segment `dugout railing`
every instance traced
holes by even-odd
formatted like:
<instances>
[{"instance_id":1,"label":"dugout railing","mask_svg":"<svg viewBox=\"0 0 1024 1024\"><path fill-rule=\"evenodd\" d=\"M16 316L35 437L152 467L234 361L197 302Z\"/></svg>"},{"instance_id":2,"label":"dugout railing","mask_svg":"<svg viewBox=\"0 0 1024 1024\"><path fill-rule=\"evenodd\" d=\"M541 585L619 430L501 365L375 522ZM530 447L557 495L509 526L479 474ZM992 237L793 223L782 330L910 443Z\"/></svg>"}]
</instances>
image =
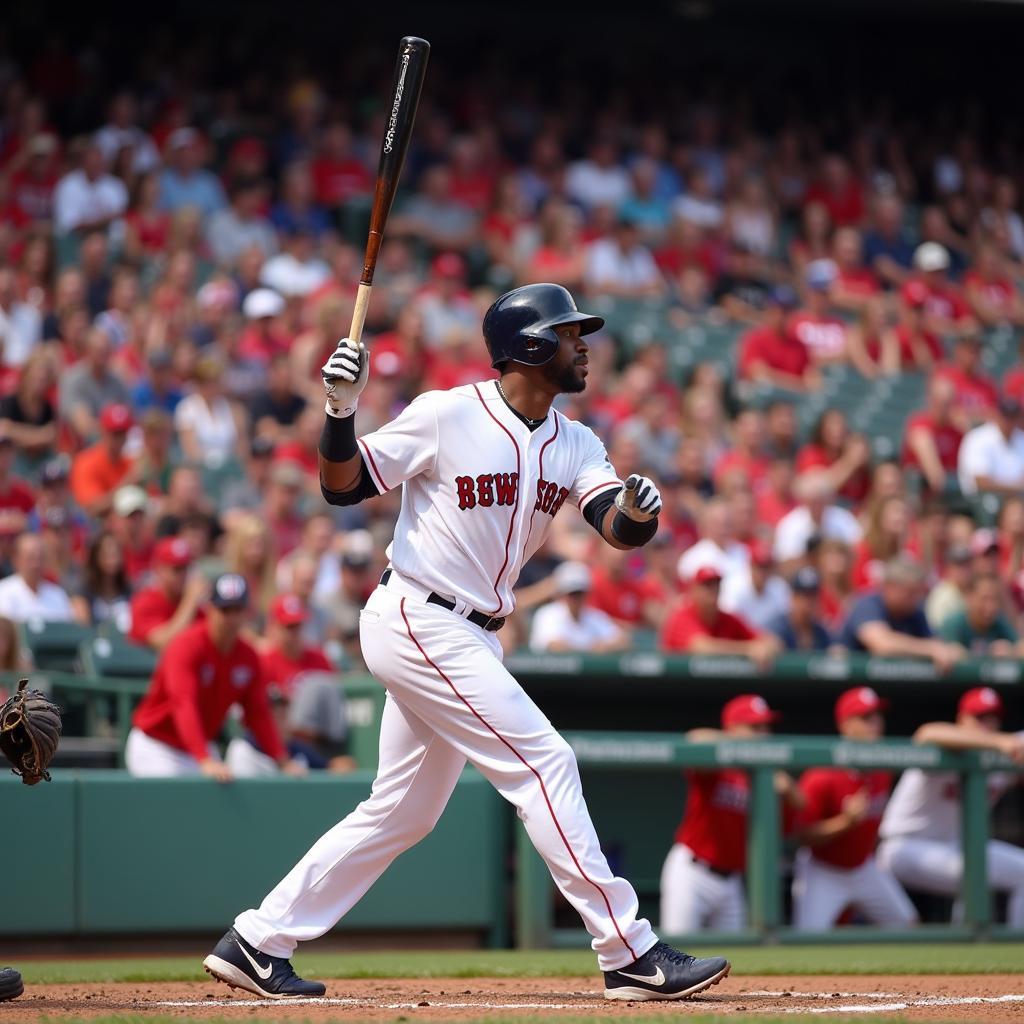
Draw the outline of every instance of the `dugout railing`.
<instances>
[{"instance_id":1,"label":"dugout railing","mask_svg":"<svg viewBox=\"0 0 1024 1024\"><path fill-rule=\"evenodd\" d=\"M985 850L990 834L986 776L991 771L1024 771L1001 754L986 752L953 753L931 746L891 739L872 743L781 735L751 740L724 740L714 743L691 743L679 734L645 733L575 732L566 734L585 779L591 772L665 772L668 794L684 769L744 768L751 774L746 883L750 927L746 931L671 937L706 946L715 942L941 941L986 940L1024 941L1024 931L993 924L993 895L988 889ZM780 769L795 772L816 766L834 766L900 771L909 768L957 772L962 782L962 840L964 852L963 923L900 930L854 925L822 933L801 932L782 923L783 845L780 804L774 785L774 773ZM556 928L553 922L553 882L522 827L516 831L516 941L519 948L583 947L590 938L582 929Z\"/></svg>"}]
</instances>

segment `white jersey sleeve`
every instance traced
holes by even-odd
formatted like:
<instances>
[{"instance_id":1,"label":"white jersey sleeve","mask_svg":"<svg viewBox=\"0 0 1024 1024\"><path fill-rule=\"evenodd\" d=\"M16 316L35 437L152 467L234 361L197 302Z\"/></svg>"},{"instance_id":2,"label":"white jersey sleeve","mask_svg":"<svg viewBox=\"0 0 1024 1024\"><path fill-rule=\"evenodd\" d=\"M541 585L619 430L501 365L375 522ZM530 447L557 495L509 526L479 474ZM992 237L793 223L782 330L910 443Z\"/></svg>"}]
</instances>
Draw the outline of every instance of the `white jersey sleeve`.
<instances>
[{"instance_id":1,"label":"white jersey sleeve","mask_svg":"<svg viewBox=\"0 0 1024 1024\"><path fill-rule=\"evenodd\" d=\"M377 430L357 439L364 462L378 490L383 493L420 474L432 472L436 463L439 445L439 433L436 403L436 392L428 392L419 396L394 419Z\"/></svg>"},{"instance_id":2,"label":"white jersey sleeve","mask_svg":"<svg viewBox=\"0 0 1024 1024\"><path fill-rule=\"evenodd\" d=\"M571 497L581 511L589 501L600 494L613 488L618 489L622 488L622 482L610 462L604 445L592 431L585 427L581 429L583 450L581 463L574 482L570 490Z\"/></svg>"}]
</instances>

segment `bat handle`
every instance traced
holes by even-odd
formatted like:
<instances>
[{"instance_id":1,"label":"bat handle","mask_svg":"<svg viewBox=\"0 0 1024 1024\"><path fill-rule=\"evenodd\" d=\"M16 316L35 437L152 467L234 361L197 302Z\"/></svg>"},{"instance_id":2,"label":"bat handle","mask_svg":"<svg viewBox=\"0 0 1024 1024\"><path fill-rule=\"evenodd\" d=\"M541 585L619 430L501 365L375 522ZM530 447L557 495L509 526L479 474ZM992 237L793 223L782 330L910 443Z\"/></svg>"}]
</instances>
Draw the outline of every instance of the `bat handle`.
<instances>
[{"instance_id":1,"label":"bat handle","mask_svg":"<svg viewBox=\"0 0 1024 1024\"><path fill-rule=\"evenodd\" d=\"M350 329L348 336L354 341L359 342L361 338L368 309L372 288L371 284L361 282L358 287L353 312Z\"/></svg>"}]
</instances>

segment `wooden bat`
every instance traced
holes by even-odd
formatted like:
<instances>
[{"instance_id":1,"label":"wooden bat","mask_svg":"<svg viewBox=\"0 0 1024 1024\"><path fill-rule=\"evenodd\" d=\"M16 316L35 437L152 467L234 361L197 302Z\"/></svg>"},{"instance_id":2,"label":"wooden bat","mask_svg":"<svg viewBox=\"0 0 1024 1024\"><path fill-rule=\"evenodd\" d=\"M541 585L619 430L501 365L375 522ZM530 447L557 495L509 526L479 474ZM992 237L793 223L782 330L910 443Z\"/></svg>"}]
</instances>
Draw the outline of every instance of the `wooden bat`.
<instances>
[{"instance_id":1,"label":"wooden bat","mask_svg":"<svg viewBox=\"0 0 1024 1024\"><path fill-rule=\"evenodd\" d=\"M407 36L401 40L377 175L362 274L358 288L349 335L357 343L361 338L369 302L378 254L411 137L431 45L421 37Z\"/></svg>"}]
</instances>

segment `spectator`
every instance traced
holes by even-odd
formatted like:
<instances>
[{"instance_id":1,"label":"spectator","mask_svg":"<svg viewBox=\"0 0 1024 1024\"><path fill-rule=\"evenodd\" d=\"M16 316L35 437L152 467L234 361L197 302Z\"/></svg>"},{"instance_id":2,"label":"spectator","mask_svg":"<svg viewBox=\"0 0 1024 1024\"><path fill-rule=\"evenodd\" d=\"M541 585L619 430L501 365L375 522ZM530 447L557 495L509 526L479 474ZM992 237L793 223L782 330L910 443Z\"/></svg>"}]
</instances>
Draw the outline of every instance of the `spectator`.
<instances>
[{"instance_id":1,"label":"spectator","mask_svg":"<svg viewBox=\"0 0 1024 1024\"><path fill-rule=\"evenodd\" d=\"M328 597L317 599L316 604L327 617L329 624L329 635L340 643L349 660L356 665L362 664L362 657L359 645L359 612L378 581L372 574L374 544L372 536L365 530L356 530L347 534L344 540L340 563L341 570L338 589Z\"/></svg>"},{"instance_id":2,"label":"spectator","mask_svg":"<svg viewBox=\"0 0 1024 1024\"><path fill-rule=\"evenodd\" d=\"M241 461L248 426L246 414L241 407L227 398L224 386L224 362L213 354L201 357L194 367L194 390L177 405L174 416L174 422L182 452L190 462L215 467L221 466L237 457Z\"/></svg>"},{"instance_id":3,"label":"spectator","mask_svg":"<svg viewBox=\"0 0 1024 1024\"><path fill-rule=\"evenodd\" d=\"M864 236L865 262L876 272L881 280L891 287L899 287L908 277L913 262L914 248L907 238L904 228L904 213L902 201L895 193L880 193L874 197L872 213L872 224Z\"/></svg>"},{"instance_id":4,"label":"spectator","mask_svg":"<svg viewBox=\"0 0 1024 1024\"><path fill-rule=\"evenodd\" d=\"M642 242L638 224L620 215L613 235L595 240L588 248L583 282L590 291L627 298L640 298L660 295L664 290L665 284L649 250Z\"/></svg>"},{"instance_id":5,"label":"spectator","mask_svg":"<svg viewBox=\"0 0 1024 1024\"><path fill-rule=\"evenodd\" d=\"M55 411L49 399L55 383L52 354L44 347L33 351L22 368L17 387L13 393L0 399L0 437L8 438L26 461L33 462L46 457L55 446L58 433Z\"/></svg>"},{"instance_id":6,"label":"spectator","mask_svg":"<svg viewBox=\"0 0 1024 1024\"><path fill-rule=\"evenodd\" d=\"M555 570L554 579L557 598L536 610L530 630L530 647L537 651L582 651L590 653L605 653L623 650L629 645L629 635L604 612L586 604L591 585L591 572L585 564L576 562L564 562Z\"/></svg>"},{"instance_id":7,"label":"spectator","mask_svg":"<svg viewBox=\"0 0 1024 1024\"><path fill-rule=\"evenodd\" d=\"M638 226L645 241L650 244L656 243L665 233L670 219L670 207L666 196L659 192L659 165L655 160L645 156L635 158L629 169L631 177L631 194L623 201L618 210L619 216Z\"/></svg>"},{"instance_id":8,"label":"spectator","mask_svg":"<svg viewBox=\"0 0 1024 1024\"><path fill-rule=\"evenodd\" d=\"M830 292L839 273L832 259L816 259L807 264L805 275L804 306L790 318L789 329L795 338L804 344L814 365L841 362L848 358L847 345L847 329L843 322L831 314Z\"/></svg>"},{"instance_id":9,"label":"spectator","mask_svg":"<svg viewBox=\"0 0 1024 1024\"><path fill-rule=\"evenodd\" d=\"M124 454L128 433L135 423L128 405L112 404L103 409L99 421L101 432L100 440L77 454L72 463L70 480L71 490L77 504L92 515L104 515L109 509L114 492L133 470L133 460Z\"/></svg>"},{"instance_id":10,"label":"spectator","mask_svg":"<svg viewBox=\"0 0 1024 1024\"><path fill-rule=\"evenodd\" d=\"M389 227L392 237L412 236L419 239L433 250L461 252L469 248L477 237L478 215L451 196L451 174L446 166L438 164L425 171L421 177L417 193L399 208Z\"/></svg>"},{"instance_id":11,"label":"spectator","mask_svg":"<svg viewBox=\"0 0 1024 1024\"><path fill-rule=\"evenodd\" d=\"M280 199L272 208L270 219L277 231L287 236L300 233L319 240L330 230L330 219L326 211L314 200L314 181L309 164L303 161L296 161L284 169L281 185Z\"/></svg>"},{"instance_id":12,"label":"spectator","mask_svg":"<svg viewBox=\"0 0 1024 1024\"><path fill-rule=\"evenodd\" d=\"M995 383L980 371L980 357L983 341L980 335L973 333L959 335L954 345L952 362L936 369L935 378L948 380L953 386L955 393L955 403L960 415L973 425L983 421L987 413L998 404L999 391Z\"/></svg>"},{"instance_id":13,"label":"spectator","mask_svg":"<svg viewBox=\"0 0 1024 1024\"><path fill-rule=\"evenodd\" d=\"M774 636L755 632L741 619L719 608L719 589L723 579L717 569L706 564L697 570L689 590L689 596L670 613L662 629L660 644L663 651L703 655L727 655L747 657L762 671L767 670L780 648Z\"/></svg>"},{"instance_id":14,"label":"spectator","mask_svg":"<svg viewBox=\"0 0 1024 1024\"><path fill-rule=\"evenodd\" d=\"M188 578L187 573L194 559L188 543L180 538L165 537L156 544L152 558L154 580L151 585L136 592L131 601L131 618L130 639L161 652L172 639L193 623L200 607L208 596L209 586L206 580L199 576Z\"/></svg>"},{"instance_id":15,"label":"spectator","mask_svg":"<svg viewBox=\"0 0 1024 1024\"><path fill-rule=\"evenodd\" d=\"M952 617L963 613L965 606L965 596L972 577L972 554L968 547L961 545L954 545L948 550L942 577L929 591L925 604L925 613L930 627L934 633L939 634L943 623Z\"/></svg>"},{"instance_id":16,"label":"spectator","mask_svg":"<svg viewBox=\"0 0 1024 1024\"><path fill-rule=\"evenodd\" d=\"M613 140L607 136L598 136L591 142L586 158L576 162L569 167L565 180L565 190L567 195L588 210L600 207L618 209L631 194L631 184L629 174L618 162L617 148Z\"/></svg>"},{"instance_id":17,"label":"spectator","mask_svg":"<svg viewBox=\"0 0 1024 1024\"><path fill-rule=\"evenodd\" d=\"M268 520L253 514L243 513L233 520L229 526L224 546L224 561L228 570L244 578L252 595L251 610L260 621L267 612L275 590L275 578L277 566L277 557Z\"/></svg>"},{"instance_id":18,"label":"spectator","mask_svg":"<svg viewBox=\"0 0 1024 1024\"><path fill-rule=\"evenodd\" d=\"M879 863L909 887L955 899L962 894L964 860L962 846L961 805L961 779L955 772L935 772L912 768L904 771L888 804L880 829ZM1002 698L990 687L980 687L965 692L958 703L956 722L930 722L918 728L913 737L915 743L935 745L952 751L983 750L999 752L1019 765L1024 763L1024 733L1000 732L1005 714ZM1024 849L992 838L986 844L988 889L1008 895L1007 924L1012 928L1024 927ZM985 777L989 800L994 803L1020 779L1016 772L991 772Z\"/></svg>"},{"instance_id":19,"label":"spectator","mask_svg":"<svg viewBox=\"0 0 1024 1024\"><path fill-rule=\"evenodd\" d=\"M902 556L889 561L884 567L880 589L857 600L851 609L842 630L841 643L851 650L864 652L881 657L920 657L930 659L939 672L945 673L968 653L960 645L935 638L921 607L924 576L921 567L915 562Z\"/></svg>"},{"instance_id":20,"label":"spectator","mask_svg":"<svg viewBox=\"0 0 1024 1024\"><path fill-rule=\"evenodd\" d=\"M867 496L870 484L869 471L870 447L863 435L851 433L844 413L840 409L831 408L824 411L815 426L808 443L799 451L796 462L796 471L801 474L818 469L824 472L831 487L839 497L852 504L859 504Z\"/></svg>"},{"instance_id":21,"label":"spectator","mask_svg":"<svg viewBox=\"0 0 1024 1024\"><path fill-rule=\"evenodd\" d=\"M926 312L929 292L921 281L913 280L906 283L900 291L898 298L898 322L895 328L895 335L899 348L899 366L904 371L923 370L928 372L943 360L945 352L943 344L938 334L929 327Z\"/></svg>"},{"instance_id":22,"label":"spectator","mask_svg":"<svg viewBox=\"0 0 1024 1024\"><path fill-rule=\"evenodd\" d=\"M748 380L795 392L802 392L817 387L820 383L818 374L813 367L807 346L790 332L787 326L787 314L797 306L797 295L789 286L782 285L772 288L760 325L749 330L741 339L738 366L740 376Z\"/></svg>"},{"instance_id":23,"label":"spectator","mask_svg":"<svg viewBox=\"0 0 1024 1024\"><path fill-rule=\"evenodd\" d=\"M0 435L0 514L6 523L16 525L19 529L24 527L26 518L33 510L36 504L36 498L30 486L12 472L16 453L10 439Z\"/></svg>"},{"instance_id":24,"label":"spectator","mask_svg":"<svg viewBox=\"0 0 1024 1024\"><path fill-rule=\"evenodd\" d=\"M776 459L792 460L797 455L797 434L798 430L796 410L793 402L785 398L774 398L767 404L764 414L766 441L765 447L769 455Z\"/></svg>"},{"instance_id":25,"label":"spectator","mask_svg":"<svg viewBox=\"0 0 1024 1024\"><path fill-rule=\"evenodd\" d=\"M684 552L678 563L678 576L685 586L693 579L699 569L709 566L714 567L723 579L737 574L742 578L746 573L750 558L749 549L735 537L735 526L729 504L724 498L714 498L705 502L700 522L701 538Z\"/></svg>"},{"instance_id":26,"label":"spectator","mask_svg":"<svg viewBox=\"0 0 1024 1024\"><path fill-rule=\"evenodd\" d=\"M868 513L865 534L856 547L853 569L853 582L855 589L861 591L878 589L886 563L908 551L911 526L911 512L908 502L899 495L891 495L874 503Z\"/></svg>"},{"instance_id":27,"label":"spectator","mask_svg":"<svg viewBox=\"0 0 1024 1024\"><path fill-rule=\"evenodd\" d=\"M939 334L950 334L973 330L975 325L968 306L959 291L949 280L951 262L949 250L937 241L925 241L914 251L913 266L918 273L916 279L924 285L928 293L925 303L925 316L928 327Z\"/></svg>"},{"instance_id":28,"label":"spectator","mask_svg":"<svg viewBox=\"0 0 1024 1024\"><path fill-rule=\"evenodd\" d=\"M775 565L770 545L757 540L752 546L746 578L737 573L722 582L720 597L720 607L724 610L739 616L755 630L766 630L775 619L786 614L790 603L790 588L784 579L775 572Z\"/></svg>"},{"instance_id":29,"label":"spectator","mask_svg":"<svg viewBox=\"0 0 1024 1024\"><path fill-rule=\"evenodd\" d=\"M354 153L351 132L347 124L342 121L335 121L325 126L320 141L319 153L312 162L311 171L316 201L323 206L335 210L345 206L353 200L368 196L372 189L373 179L365 165Z\"/></svg>"},{"instance_id":30,"label":"spectator","mask_svg":"<svg viewBox=\"0 0 1024 1024\"><path fill-rule=\"evenodd\" d=\"M331 273L329 265L316 254L316 237L304 227L295 227L284 234L282 251L268 259L260 273L260 282L289 298L299 297L304 298L314 293L328 281Z\"/></svg>"},{"instance_id":31,"label":"spectator","mask_svg":"<svg viewBox=\"0 0 1024 1024\"><path fill-rule=\"evenodd\" d=\"M779 640L784 649L807 651L812 650L823 651L832 646L831 634L819 617L818 609L820 597L821 583L818 572L811 566L803 566L795 572L790 582L791 597L788 608L767 626Z\"/></svg>"},{"instance_id":32,"label":"spectator","mask_svg":"<svg viewBox=\"0 0 1024 1024\"><path fill-rule=\"evenodd\" d=\"M103 152L97 143L90 143L84 151L80 168L67 173L57 184L54 196L54 226L56 234L61 235L106 228L123 216L127 207L128 195L124 183L107 172Z\"/></svg>"},{"instance_id":33,"label":"spectator","mask_svg":"<svg viewBox=\"0 0 1024 1024\"><path fill-rule=\"evenodd\" d=\"M112 344L106 332L96 327L88 332L82 358L61 376L59 382L59 414L83 440L93 440L100 432L100 414L108 407L127 404L131 398L122 380L111 369Z\"/></svg>"},{"instance_id":34,"label":"spectator","mask_svg":"<svg viewBox=\"0 0 1024 1024\"><path fill-rule=\"evenodd\" d=\"M202 167L203 161L203 144L197 131L190 127L181 127L171 133L166 142L166 165L160 177L160 201L163 209L175 213L187 207L195 208L204 219L226 206L223 188L215 175Z\"/></svg>"},{"instance_id":35,"label":"spectator","mask_svg":"<svg viewBox=\"0 0 1024 1024\"><path fill-rule=\"evenodd\" d=\"M95 133L94 144L101 152L107 166L113 166L120 153L127 148L131 155L131 171L136 174L146 174L154 170L160 162L159 154L149 134L138 123L136 98L129 92L123 91L114 95L108 107L108 122Z\"/></svg>"},{"instance_id":36,"label":"spectator","mask_svg":"<svg viewBox=\"0 0 1024 1024\"><path fill-rule=\"evenodd\" d=\"M965 595L965 606L963 610L954 612L944 619L937 633L945 640L958 644L975 656L1006 657L1021 657L1022 649L1017 633L1001 610L1004 591L1002 582L997 576L980 574L970 580Z\"/></svg>"},{"instance_id":37,"label":"spectator","mask_svg":"<svg viewBox=\"0 0 1024 1024\"><path fill-rule=\"evenodd\" d=\"M151 534L151 525L147 515L149 508L149 498L142 488L132 483L118 488L113 495L111 513L107 520L110 533L118 543L127 579L133 587L149 569L152 560L154 546Z\"/></svg>"},{"instance_id":38,"label":"spectator","mask_svg":"<svg viewBox=\"0 0 1024 1024\"><path fill-rule=\"evenodd\" d=\"M588 600L590 605L606 614L617 623L628 628L639 625L656 626L664 615L662 587L642 563L638 563L632 552L615 548L610 545L599 545L594 552L594 561Z\"/></svg>"},{"instance_id":39,"label":"spectator","mask_svg":"<svg viewBox=\"0 0 1024 1024\"><path fill-rule=\"evenodd\" d=\"M975 427L964 436L958 455L958 478L961 491L970 496L985 492L1007 497L1019 495L1024 488L1024 430L1020 428L1021 408L1015 399L1003 396L987 414L987 422Z\"/></svg>"},{"instance_id":40,"label":"spectator","mask_svg":"<svg viewBox=\"0 0 1024 1024\"><path fill-rule=\"evenodd\" d=\"M90 544L86 559L82 585L71 598L74 619L83 625L96 627L110 622L119 633L127 633L131 625L131 590L126 572L124 555L120 543L112 533L102 532L96 536Z\"/></svg>"},{"instance_id":41,"label":"spectator","mask_svg":"<svg viewBox=\"0 0 1024 1024\"><path fill-rule=\"evenodd\" d=\"M975 318L982 327L1017 326L1024 324L1024 304L1003 258L994 245L983 244L978 247L974 266L965 273L964 280L967 301Z\"/></svg>"},{"instance_id":42,"label":"spectator","mask_svg":"<svg viewBox=\"0 0 1024 1024\"><path fill-rule=\"evenodd\" d=\"M914 468L920 471L929 490L936 494L943 494L950 483L955 483L960 448L964 435L955 422L954 408L955 387L949 379L936 376L929 382L926 408L910 416L905 425L901 464L906 468Z\"/></svg>"},{"instance_id":43,"label":"spectator","mask_svg":"<svg viewBox=\"0 0 1024 1024\"><path fill-rule=\"evenodd\" d=\"M159 661L149 690L134 715L125 756L129 772L136 777L157 777L205 775L220 782L231 782L233 775L219 756L214 742L232 705L241 704L245 722L260 744L287 774L303 774L304 768L290 761L272 716L259 658L255 650L240 636L249 597L244 580L232 574L223 574L214 582L205 617L171 641Z\"/></svg>"},{"instance_id":44,"label":"spectator","mask_svg":"<svg viewBox=\"0 0 1024 1024\"><path fill-rule=\"evenodd\" d=\"M233 267L244 251L253 247L259 248L265 259L271 257L277 250L277 238L273 225L263 214L270 194L266 183L258 180L242 180L235 183L232 190L230 206L216 211L209 217L206 227L207 243L216 261L224 267Z\"/></svg>"},{"instance_id":45,"label":"spectator","mask_svg":"<svg viewBox=\"0 0 1024 1024\"><path fill-rule=\"evenodd\" d=\"M290 344L290 339L283 325L282 317L286 310L286 303L278 293L268 288L259 287L249 291L244 300L242 310L249 323L238 342L238 351L242 357L256 364L261 375L264 366L274 354L288 351Z\"/></svg>"},{"instance_id":46,"label":"spectator","mask_svg":"<svg viewBox=\"0 0 1024 1024\"><path fill-rule=\"evenodd\" d=\"M851 226L838 228L833 236L832 255L837 268L837 275L831 294L832 303L838 308L854 312L861 312L873 305L880 291L880 285L875 272L864 264L862 238L858 229Z\"/></svg>"},{"instance_id":47,"label":"spectator","mask_svg":"<svg viewBox=\"0 0 1024 1024\"><path fill-rule=\"evenodd\" d=\"M34 305L22 301L17 297L15 271L0 267L0 349L5 367L21 367L42 339L42 315Z\"/></svg>"},{"instance_id":48,"label":"spectator","mask_svg":"<svg viewBox=\"0 0 1024 1024\"><path fill-rule=\"evenodd\" d=\"M859 224L864 217L865 207L862 186L853 173L848 161L838 153L829 153L822 158L819 176L810 186L805 196L805 203L820 202L826 207L833 224L839 227Z\"/></svg>"},{"instance_id":49,"label":"spectator","mask_svg":"<svg viewBox=\"0 0 1024 1024\"><path fill-rule=\"evenodd\" d=\"M856 518L849 511L834 503L835 490L827 471L820 469L810 469L796 478L793 489L798 505L778 522L775 533L774 548L775 560L785 567L805 558L812 538L820 540L835 539L847 545L856 544L863 533Z\"/></svg>"},{"instance_id":50,"label":"spectator","mask_svg":"<svg viewBox=\"0 0 1024 1024\"><path fill-rule=\"evenodd\" d=\"M539 244L526 260L519 277L524 280L543 280L559 284L571 290L582 286L589 253L581 239L582 217L577 209L559 200L550 200L541 212L539 224L540 234Z\"/></svg>"},{"instance_id":51,"label":"spectator","mask_svg":"<svg viewBox=\"0 0 1024 1024\"><path fill-rule=\"evenodd\" d=\"M846 766L807 769L798 783L803 800L799 838L804 845L797 855L793 883L794 927L801 931L823 932L832 929L845 909L850 905L875 924L904 928L917 923L917 914L909 898L892 874L877 862L874 851L885 805L893 782L892 772L877 769L865 772ZM836 702L835 717L839 734L850 743L876 743L884 733L884 711L889 704L868 687L864 686L845 691Z\"/></svg>"},{"instance_id":52,"label":"spectator","mask_svg":"<svg viewBox=\"0 0 1024 1024\"><path fill-rule=\"evenodd\" d=\"M302 628L309 619L309 611L295 594L286 593L278 596L271 605L269 618L270 624L270 643L261 656L264 678L268 686L274 688L287 699L293 698L296 685L304 673L315 672L332 673L334 669L321 648L303 644Z\"/></svg>"},{"instance_id":53,"label":"spectator","mask_svg":"<svg viewBox=\"0 0 1024 1024\"><path fill-rule=\"evenodd\" d=\"M882 300L876 299L861 305L858 321L850 327L847 337L847 352L851 366L863 377L870 380L883 376L893 376L901 373L902 361L899 332L889 324L885 305Z\"/></svg>"},{"instance_id":54,"label":"spectator","mask_svg":"<svg viewBox=\"0 0 1024 1024\"><path fill-rule=\"evenodd\" d=\"M0 615L15 622L39 620L46 622L70 622L73 617L71 602L65 590L61 586L44 579L44 548L40 537L22 532L15 541L13 557L13 573L0 580Z\"/></svg>"}]
</instances>

